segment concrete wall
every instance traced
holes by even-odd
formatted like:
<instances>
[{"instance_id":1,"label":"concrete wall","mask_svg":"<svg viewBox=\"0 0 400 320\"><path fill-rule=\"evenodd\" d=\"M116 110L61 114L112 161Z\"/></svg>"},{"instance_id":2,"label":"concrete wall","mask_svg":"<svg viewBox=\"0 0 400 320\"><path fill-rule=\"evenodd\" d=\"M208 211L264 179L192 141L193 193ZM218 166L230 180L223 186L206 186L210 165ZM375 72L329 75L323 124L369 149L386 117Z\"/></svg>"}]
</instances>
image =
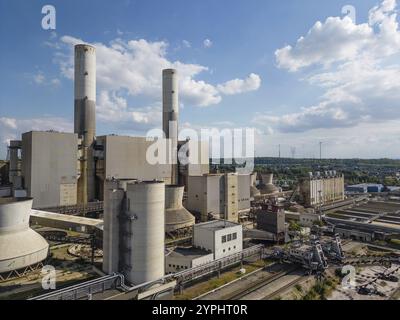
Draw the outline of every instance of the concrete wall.
<instances>
[{"instance_id":1,"label":"concrete wall","mask_svg":"<svg viewBox=\"0 0 400 320\"><path fill-rule=\"evenodd\" d=\"M153 165L147 162L146 158L146 154L149 146L154 143L150 141L146 141L146 138L142 137L114 136L101 136L97 138L97 143L103 145L104 149L100 158L97 162L97 175L102 181L113 178L120 179L137 179L145 181L156 180L161 180L169 184L171 179L171 166L167 164L159 164ZM100 189L99 199L104 199Z\"/></svg>"},{"instance_id":2,"label":"concrete wall","mask_svg":"<svg viewBox=\"0 0 400 320\"><path fill-rule=\"evenodd\" d=\"M243 175L239 174L238 177L238 208L239 212L244 211L249 211L250 209L250 193L251 179L251 175Z\"/></svg>"},{"instance_id":3,"label":"concrete wall","mask_svg":"<svg viewBox=\"0 0 400 320\"><path fill-rule=\"evenodd\" d=\"M196 225L194 225L193 230L193 246L202 249L214 252L215 248L214 247L215 242L214 239L214 233L212 230L202 227L201 223Z\"/></svg>"},{"instance_id":4,"label":"concrete wall","mask_svg":"<svg viewBox=\"0 0 400 320\"><path fill-rule=\"evenodd\" d=\"M206 175L202 176L188 176L187 209L200 214L203 222L207 221L207 215L210 214L215 215L217 219L224 214L224 180L223 175Z\"/></svg>"},{"instance_id":5,"label":"concrete wall","mask_svg":"<svg viewBox=\"0 0 400 320\"><path fill-rule=\"evenodd\" d=\"M201 214L203 222L207 221L207 214L213 214L217 219L224 218L228 212L228 220L234 222L238 222L238 212L250 210L250 175L228 175L228 181L226 176L222 174L210 174L201 176L189 176L188 180L187 201L186 205L187 209ZM225 209L225 205L229 205L226 213Z\"/></svg>"},{"instance_id":6,"label":"concrete wall","mask_svg":"<svg viewBox=\"0 0 400 320\"><path fill-rule=\"evenodd\" d=\"M33 131L22 134L22 175L24 178L24 186L27 190L28 196L33 198L33 208L63 205L75 205L77 202L77 165L78 139L76 134L70 133L46 132Z\"/></svg>"},{"instance_id":7,"label":"concrete wall","mask_svg":"<svg viewBox=\"0 0 400 320\"><path fill-rule=\"evenodd\" d=\"M263 211L257 213L257 229L266 231L275 234L277 234L285 232L285 213L282 209L278 212L271 212L267 211L263 212Z\"/></svg>"},{"instance_id":8,"label":"concrete wall","mask_svg":"<svg viewBox=\"0 0 400 320\"><path fill-rule=\"evenodd\" d=\"M215 244L214 259L217 260L230 255L241 252L243 244L242 233L242 225L237 225L237 226L219 230L215 232ZM225 236L227 237L227 241L225 242L221 239ZM236 233L236 239L232 236ZM228 241L230 236L231 240Z\"/></svg>"},{"instance_id":9,"label":"concrete wall","mask_svg":"<svg viewBox=\"0 0 400 320\"><path fill-rule=\"evenodd\" d=\"M323 205L338 201L344 200L344 175L336 175L338 176L331 177L311 178L303 180L300 187L300 193L306 206L312 206Z\"/></svg>"},{"instance_id":10,"label":"concrete wall","mask_svg":"<svg viewBox=\"0 0 400 320\"><path fill-rule=\"evenodd\" d=\"M168 255L167 257L166 255L166 264L165 269L167 274L178 272L183 270L197 267L208 263L213 261L214 260L214 256L211 252L210 254L202 256L197 257L185 256L177 257Z\"/></svg>"}]
</instances>

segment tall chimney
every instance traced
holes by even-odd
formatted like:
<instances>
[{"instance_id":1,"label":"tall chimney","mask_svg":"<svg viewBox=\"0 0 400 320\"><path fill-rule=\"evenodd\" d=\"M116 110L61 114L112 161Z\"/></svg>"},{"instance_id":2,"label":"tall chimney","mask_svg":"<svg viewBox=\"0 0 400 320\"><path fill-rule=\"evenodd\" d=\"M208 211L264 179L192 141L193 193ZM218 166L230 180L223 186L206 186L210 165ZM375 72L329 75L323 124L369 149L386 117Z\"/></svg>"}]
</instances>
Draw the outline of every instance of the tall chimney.
<instances>
[{"instance_id":1,"label":"tall chimney","mask_svg":"<svg viewBox=\"0 0 400 320\"><path fill-rule=\"evenodd\" d=\"M78 203L86 203L94 199L95 169L93 153L93 146L95 139L96 122L95 121L96 95L96 51L94 47L86 44L79 44L75 46L75 67L74 94L75 98L74 105L74 131L82 141L81 146L80 171L80 176L78 182Z\"/></svg>"},{"instance_id":2,"label":"tall chimney","mask_svg":"<svg viewBox=\"0 0 400 320\"><path fill-rule=\"evenodd\" d=\"M178 120L179 116L178 93L178 79L177 70L173 69L164 69L163 72L163 79L162 83L163 91L163 130L166 138L171 140L171 147L172 153L170 157L172 162L171 175L171 184L175 186L178 182L178 166L177 162L178 138Z\"/></svg>"}]
</instances>

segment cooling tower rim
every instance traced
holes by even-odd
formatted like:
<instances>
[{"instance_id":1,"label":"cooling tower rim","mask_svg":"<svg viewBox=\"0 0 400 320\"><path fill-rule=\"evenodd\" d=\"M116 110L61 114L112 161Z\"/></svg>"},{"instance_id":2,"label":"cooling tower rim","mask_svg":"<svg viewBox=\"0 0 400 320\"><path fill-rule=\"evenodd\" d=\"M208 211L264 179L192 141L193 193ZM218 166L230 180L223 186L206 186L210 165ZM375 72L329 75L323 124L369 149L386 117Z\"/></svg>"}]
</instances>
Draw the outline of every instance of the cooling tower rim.
<instances>
[{"instance_id":1,"label":"cooling tower rim","mask_svg":"<svg viewBox=\"0 0 400 320\"><path fill-rule=\"evenodd\" d=\"M175 184L173 185L168 185L164 186L168 189L170 189L181 188L185 186L183 185L179 185Z\"/></svg>"}]
</instances>

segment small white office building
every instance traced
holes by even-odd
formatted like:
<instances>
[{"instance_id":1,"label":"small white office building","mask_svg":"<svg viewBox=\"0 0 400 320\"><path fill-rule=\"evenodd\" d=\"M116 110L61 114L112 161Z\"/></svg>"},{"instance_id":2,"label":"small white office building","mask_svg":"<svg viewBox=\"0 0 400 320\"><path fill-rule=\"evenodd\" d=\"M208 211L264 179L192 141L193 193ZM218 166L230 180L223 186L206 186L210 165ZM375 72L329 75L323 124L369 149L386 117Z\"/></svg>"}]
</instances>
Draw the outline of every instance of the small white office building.
<instances>
[{"instance_id":1,"label":"small white office building","mask_svg":"<svg viewBox=\"0 0 400 320\"><path fill-rule=\"evenodd\" d=\"M240 253L243 248L243 232L241 224L220 220L214 220L216 221L211 221L194 225L193 230L193 246L200 249L213 252L214 257L214 261L236 253Z\"/></svg>"}]
</instances>

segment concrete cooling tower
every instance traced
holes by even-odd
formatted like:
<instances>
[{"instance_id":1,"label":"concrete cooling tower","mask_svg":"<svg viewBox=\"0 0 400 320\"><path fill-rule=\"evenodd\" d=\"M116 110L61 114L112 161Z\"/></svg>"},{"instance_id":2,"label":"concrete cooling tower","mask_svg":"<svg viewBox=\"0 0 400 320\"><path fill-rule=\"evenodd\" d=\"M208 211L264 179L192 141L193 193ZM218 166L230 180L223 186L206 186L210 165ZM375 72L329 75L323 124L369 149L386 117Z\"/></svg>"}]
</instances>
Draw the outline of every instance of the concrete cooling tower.
<instances>
[{"instance_id":1,"label":"concrete cooling tower","mask_svg":"<svg viewBox=\"0 0 400 320\"><path fill-rule=\"evenodd\" d=\"M279 192L279 188L278 188L274 185L273 184L273 174L261 174L262 179L261 183L259 187L261 194L272 194L277 193Z\"/></svg>"},{"instance_id":2,"label":"concrete cooling tower","mask_svg":"<svg viewBox=\"0 0 400 320\"><path fill-rule=\"evenodd\" d=\"M7 273L34 265L44 260L48 256L49 245L44 238L34 231L29 228L29 220L33 199L31 198L0 198L0 274Z\"/></svg>"},{"instance_id":3,"label":"concrete cooling tower","mask_svg":"<svg viewBox=\"0 0 400 320\"><path fill-rule=\"evenodd\" d=\"M168 185L165 189L165 222L166 220L165 229L166 232L172 232L183 228L192 227L195 223L195 218L188 210L184 208L182 204L184 189L184 187Z\"/></svg>"},{"instance_id":4,"label":"concrete cooling tower","mask_svg":"<svg viewBox=\"0 0 400 320\"><path fill-rule=\"evenodd\" d=\"M261 193L260 192L257 188L256 186L257 174L256 172L250 175L250 196L253 198L257 196L260 196Z\"/></svg>"}]
</instances>

